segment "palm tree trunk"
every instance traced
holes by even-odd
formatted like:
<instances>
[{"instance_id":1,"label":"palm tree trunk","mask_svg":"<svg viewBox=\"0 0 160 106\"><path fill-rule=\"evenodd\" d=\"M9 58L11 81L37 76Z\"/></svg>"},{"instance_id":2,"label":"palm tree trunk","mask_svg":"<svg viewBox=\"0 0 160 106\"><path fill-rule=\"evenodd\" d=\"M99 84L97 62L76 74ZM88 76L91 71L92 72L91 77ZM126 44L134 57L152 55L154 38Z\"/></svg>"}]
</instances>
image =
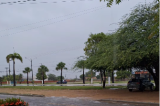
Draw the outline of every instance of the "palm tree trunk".
<instances>
[{"instance_id":1,"label":"palm tree trunk","mask_svg":"<svg viewBox=\"0 0 160 106\"><path fill-rule=\"evenodd\" d=\"M15 61L13 59L13 79L14 83L13 86L16 86L15 79Z\"/></svg>"},{"instance_id":2,"label":"palm tree trunk","mask_svg":"<svg viewBox=\"0 0 160 106\"><path fill-rule=\"evenodd\" d=\"M27 87L28 85L28 71L27 73Z\"/></svg>"},{"instance_id":3,"label":"palm tree trunk","mask_svg":"<svg viewBox=\"0 0 160 106\"><path fill-rule=\"evenodd\" d=\"M84 71L84 65L83 67L83 84L85 84L85 80Z\"/></svg>"},{"instance_id":4,"label":"palm tree trunk","mask_svg":"<svg viewBox=\"0 0 160 106\"><path fill-rule=\"evenodd\" d=\"M62 83L62 68L61 70L61 85Z\"/></svg>"}]
</instances>

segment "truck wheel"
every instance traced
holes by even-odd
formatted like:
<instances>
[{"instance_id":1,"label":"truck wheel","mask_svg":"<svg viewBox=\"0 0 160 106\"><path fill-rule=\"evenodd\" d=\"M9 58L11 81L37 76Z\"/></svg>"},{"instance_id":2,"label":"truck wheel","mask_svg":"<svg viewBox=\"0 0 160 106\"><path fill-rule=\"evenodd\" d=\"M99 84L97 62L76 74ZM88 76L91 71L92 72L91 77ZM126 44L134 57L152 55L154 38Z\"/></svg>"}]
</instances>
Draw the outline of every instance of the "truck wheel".
<instances>
[{"instance_id":1,"label":"truck wheel","mask_svg":"<svg viewBox=\"0 0 160 106\"><path fill-rule=\"evenodd\" d=\"M132 92L132 89L129 89L130 92Z\"/></svg>"},{"instance_id":2,"label":"truck wheel","mask_svg":"<svg viewBox=\"0 0 160 106\"><path fill-rule=\"evenodd\" d=\"M152 91L154 90L154 86L152 84L150 87L151 92Z\"/></svg>"}]
</instances>

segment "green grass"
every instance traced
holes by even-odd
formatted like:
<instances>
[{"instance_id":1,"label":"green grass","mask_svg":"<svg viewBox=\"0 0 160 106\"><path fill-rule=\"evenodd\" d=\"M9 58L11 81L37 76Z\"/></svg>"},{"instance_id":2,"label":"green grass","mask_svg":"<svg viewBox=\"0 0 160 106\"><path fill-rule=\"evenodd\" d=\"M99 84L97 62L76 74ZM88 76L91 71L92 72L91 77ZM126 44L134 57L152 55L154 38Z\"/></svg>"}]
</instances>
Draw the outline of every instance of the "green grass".
<instances>
[{"instance_id":1,"label":"green grass","mask_svg":"<svg viewBox=\"0 0 160 106\"><path fill-rule=\"evenodd\" d=\"M129 81L116 81L113 83L127 83Z\"/></svg>"},{"instance_id":2,"label":"green grass","mask_svg":"<svg viewBox=\"0 0 160 106\"><path fill-rule=\"evenodd\" d=\"M100 86L14 86L16 87L10 86L1 86L0 88L5 88L20 89L24 89L39 90L97 90L104 89ZM119 86L106 86L105 90L106 89L113 88L125 88L127 87Z\"/></svg>"}]
</instances>

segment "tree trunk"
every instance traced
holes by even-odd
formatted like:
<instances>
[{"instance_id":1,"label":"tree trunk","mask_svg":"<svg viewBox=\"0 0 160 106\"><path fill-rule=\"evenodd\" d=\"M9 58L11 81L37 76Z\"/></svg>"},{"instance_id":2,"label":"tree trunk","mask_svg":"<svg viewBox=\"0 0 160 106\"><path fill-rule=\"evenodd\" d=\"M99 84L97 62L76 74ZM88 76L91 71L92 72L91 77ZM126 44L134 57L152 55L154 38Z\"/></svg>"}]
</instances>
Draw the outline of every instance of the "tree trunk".
<instances>
[{"instance_id":1,"label":"tree trunk","mask_svg":"<svg viewBox=\"0 0 160 106\"><path fill-rule=\"evenodd\" d=\"M114 71L112 71L112 83L114 83Z\"/></svg>"},{"instance_id":2,"label":"tree trunk","mask_svg":"<svg viewBox=\"0 0 160 106\"><path fill-rule=\"evenodd\" d=\"M61 70L61 85L62 83L62 68Z\"/></svg>"},{"instance_id":3,"label":"tree trunk","mask_svg":"<svg viewBox=\"0 0 160 106\"><path fill-rule=\"evenodd\" d=\"M156 72L157 73L153 73L153 68L152 70L149 66L147 69L153 77L155 83L156 89L155 87L155 91L159 91L159 72L158 73L157 71L158 71L160 70L159 69L157 70L157 67L156 70L155 68Z\"/></svg>"},{"instance_id":4,"label":"tree trunk","mask_svg":"<svg viewBox=\"0 0 160 106\"><path fill-rule=\"evenodd\" d=\"M149 81L151 81L151 76L149 72Z\"/></svg>"},{"instance_id":5,"label":"tree trunk","mask_svg":"<svg viewBox=\"0 0 160 106\"><path fill-rule=\"evenodd\" d=\"M103 74L101 69L100 72L101 80L101 84L102 84L103 78Z\"/></svg>"},{"instance_id":6,"label":"tree trunk","mask_svg":"<svg viewBox=\"0 0 160 106\"><path fill-rule=\"evenodd\" d=\"M10 76L10 60L9 63L9 81L11 81Z\"/></svg>"},{"instance_id":7,"label":"tree trunk","mask_svg":"<svg viewBox=\"0 0 160 106\"><path fill-rule=\"evenodd\" d=\"M155 84L156 86L155 90L158 91L159 91L159 64L155 66L156 78Z\"/></svg>"},{"instance_id":8,"label":"tree trunk","mask_svg":"<svg viewBox=\"0 0 160 106\"><path fill-rule=\"evenodd\" d=\"M84 65L83 67L83 84L85 84L85 80L84 71Z\"/></svg>"},{"instance_id":9,"label":"tree trunk","mask_svg":"<svg viewBox=\"0 0 160 106\"><path fill-rule=\"evenodd\" d=\"M28 85L28 71L27 73L27 87Z\"/></svg>"},{"instance_id":10,"label":"tree trunk","mask_svg":"<svg viewBox=\"0 0 160 106\"><path fill-rule=\"evenodd\" d=\"M105 71L104 69L103 75L104 73L103 84L103 88L105 88L106 78Z\"/></svg>"},{"instance_id":11,"label":"tree trunk","mask_svg":"<svg viewBox=\"0 0 160 106\"><path fill-rule=\"evenodd\" d=\"M44 83L44 71L43 73L43 85Z\"/></svg>"},{"instance_id":12,"label":"tree trunk","mask_svg":"<svg viewBox=\"0 0 160 106\"><path fill-rule=\"evenodd\" d=\"M13 59L13 79L14 83L13 86L16 86L15 79L15 61Z\"/></svg>"}]
</instances>

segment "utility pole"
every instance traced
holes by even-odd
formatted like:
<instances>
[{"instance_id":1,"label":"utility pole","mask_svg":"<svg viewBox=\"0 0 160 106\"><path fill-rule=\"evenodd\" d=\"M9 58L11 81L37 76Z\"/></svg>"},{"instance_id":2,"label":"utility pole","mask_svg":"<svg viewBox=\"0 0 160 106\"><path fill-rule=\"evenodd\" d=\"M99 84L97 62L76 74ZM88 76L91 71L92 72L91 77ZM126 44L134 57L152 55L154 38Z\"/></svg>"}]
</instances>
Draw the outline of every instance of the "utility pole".
<instances>
[{"instance_id":1,"label":"utility pole","mask_svg":"<svg viewBox=\"0 0 160 106\"><path fill-rule=\"evenodd\" d=\"M29 59L31 62L31 66L32 74L32 85L33 83L33 74L32 63L32 59ZM25 57L25 59L27 59L29 58Z\"/></svg>"},{"instance_id":2,"label":"utility pole","mask_svg":"<svg viewBox=\"0 0 160 106\"><path fill-rule=\"evenodd\" d=\"M13 79L14 83L13 86L16 86L15 77L15 61L13 61Z\"/></svg>"},{"instance_id":3,"label":"utility pole","mask_svg":"<svg viewBox=\"0 0 160 106\"><path fill-rule=\"evenodd\" d=\"M7 72L8 67L4 68L6 69L6 78L8 75L8 70Z\"/></svg>"},{"instance_id":4,"label":"utility pole","mask_svg":"<svg viewBox=\"0 0 160 106\"><path fill-rule=\"evenodd\" d=\"M32 85L33 83L33 75L32 64L32 58L31 60L31 65L32 77Z\"/></svg>"}]
</instances>

